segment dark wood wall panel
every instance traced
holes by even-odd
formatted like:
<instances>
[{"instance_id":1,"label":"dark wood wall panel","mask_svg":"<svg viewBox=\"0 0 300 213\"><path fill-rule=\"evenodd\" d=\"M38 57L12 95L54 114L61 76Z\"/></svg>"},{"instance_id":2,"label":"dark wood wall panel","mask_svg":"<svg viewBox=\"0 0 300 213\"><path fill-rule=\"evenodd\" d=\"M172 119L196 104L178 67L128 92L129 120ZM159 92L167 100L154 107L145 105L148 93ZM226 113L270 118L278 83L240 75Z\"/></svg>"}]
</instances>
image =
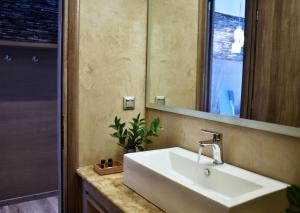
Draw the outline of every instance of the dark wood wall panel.
<instances>
[{"instance_id":1,"label":"dark wood wall panel","mask_svg":"<svg viewBox=\"0 0 300 213\"><path fill-rule=\"evenodd\" d=\"M57 182L56 139L56 127L55 122L56 114L55 110L56 106L56 101L33 101L23 102L16 101L12 102L0 102L1 119L0 124L0 132L1 138L0 144L1 148L0 165L0 200L4 200L24 196L56 190L57 190Z\"/></svg>"},{"instance_id":2,"label":"dark wood wall panel","mask_svg":"<svg viewBox=\"0 0 300 213\"><path fill-rule=\"evenodd\" d=\"M28 48L14 47L0 46L0 101L39 100L56 100L56 76L57 78L56 69L56 58L57 54L56 49L50 49L46 48L42 49L38 48ZM35 56L38 60L37 64L33 62L32 59ZM5 61L6 56L11 58L10 62Z\"/></svg>"},{"instance_id":3,"label":"dark wood wall panel","mask_svg":"<svg viewBox=\"0 0 300 213\"><path fill-rule=\"evenodd\" d=\"M0 148L0 201L13 198L47 192L57 190L58 171L57 167L56 118L57 101L56 100L56 49L22 48L0 46ZM12 58L11 62L6 62L3 58L4 54L9 54ZM39 58L39 63L33 63L31 59L34 54Z\"/></svg>"},{"instance_id":4,"label":"dark wood wall panel","mask_svg":"<svg viewBox=\"0 0 300 213\"><path fill-rule=\"evenodd\" d=\"M300 0L258 0L258 15L257 30L256 49L253 94L252 112L251 119L292 126L300 127L300 100L299 96L300 86L300 53L299 49L300 45Z\"/></svg>"}]
</instances>

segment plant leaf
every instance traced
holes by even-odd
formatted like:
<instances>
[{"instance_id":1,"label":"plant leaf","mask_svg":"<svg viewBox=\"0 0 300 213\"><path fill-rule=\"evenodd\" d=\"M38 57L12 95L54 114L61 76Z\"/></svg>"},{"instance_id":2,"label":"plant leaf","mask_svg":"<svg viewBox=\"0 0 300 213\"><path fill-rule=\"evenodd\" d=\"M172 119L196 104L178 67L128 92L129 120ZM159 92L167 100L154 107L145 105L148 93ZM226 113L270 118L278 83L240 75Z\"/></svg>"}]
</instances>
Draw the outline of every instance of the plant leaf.
<instances>
[{"instance_id":1,"label":"plant leaf","mask_svg":"<svg viewBox=\"0 0 300 213\"><path fill-rule=\"evenodd\" d=\"M115 138L118 138L118 145L119 145L126 149L135 149L144 150L143 144L152 144L153 142L148 138L153 136L157 137L159 132L163 130L164 129L160 126L160 122L159 118L155 118L151 123L149 128L146 127L146 124L145 119L140 117L140 112L136 117L132 118L132 119L129 123L130 127L126 130L126 123L121 121L121 118L115 116L114 120L114 124L109 125L109 127L114 129L115 131L111 136Z\"/></svg>"},{"instance_id":2,"label":"plant leaf","mask_svg":"<svg viewBox=\"0 0 300 213\"><path fill-rule=\"evenodd\" d=\"M287 197L291 205L295 206L296 207L300 208L300 188L294 185L293 185L287 188Z\"/></svg>"},{"instance_id":3,"label":"plant leaf","mask_svg":"<svg viewBox=\"0 0 300 213\"><path fill-rule=\"evenodd\" d=\"M298 210L286 209L286 213L300 213L300 210Z\"/></svg>"},{"instance_id":4,"label":"plant leaf","mask_svg":"<svg viewBox=\"0 0 300 213\"><path fill-rule=\"evenodd\" d=\"M150 139L146 138L145 137L144 142L147 144L152 144L153 143Z\"/></svg>"},{"instance_id":5,"label":"plant leaf","mask_svg":"<svg viewBox=\"0 0 300 213\"><path fill-rule=\"evenodd\" d=\"M137 146L138 150L140 151L144 151L144 147L140 146Z\"/></svg>"}]
</instances>

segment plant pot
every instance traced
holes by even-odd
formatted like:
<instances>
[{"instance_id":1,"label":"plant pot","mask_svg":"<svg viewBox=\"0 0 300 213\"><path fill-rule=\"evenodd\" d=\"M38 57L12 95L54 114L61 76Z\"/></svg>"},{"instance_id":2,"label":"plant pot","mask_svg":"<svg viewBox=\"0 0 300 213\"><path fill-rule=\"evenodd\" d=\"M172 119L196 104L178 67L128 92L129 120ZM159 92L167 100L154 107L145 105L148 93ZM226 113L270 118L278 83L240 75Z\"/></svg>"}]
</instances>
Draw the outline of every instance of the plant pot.
<instances>
[{"instance_id":1,"label":"plant pot","mask_svg":"<svg viewBox=\"0 0 300 213\"><path fill-rule=\"evenodd\" d=\"M124 149L124 154L131 153L135 153L136 151L136 149Z\"/></svg>"}]
</instances>

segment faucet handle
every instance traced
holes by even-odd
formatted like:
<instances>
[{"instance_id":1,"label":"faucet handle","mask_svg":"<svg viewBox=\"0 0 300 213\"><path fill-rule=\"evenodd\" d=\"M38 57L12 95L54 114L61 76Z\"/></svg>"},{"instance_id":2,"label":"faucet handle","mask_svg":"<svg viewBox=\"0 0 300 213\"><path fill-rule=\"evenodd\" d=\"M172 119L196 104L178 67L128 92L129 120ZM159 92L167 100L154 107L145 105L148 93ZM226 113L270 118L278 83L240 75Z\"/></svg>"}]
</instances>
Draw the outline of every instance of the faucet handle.
<instances>
[{"instance_id":1,"label":"faucet handle","mask_svg":"<svg viewBox=\"0 0 300 213\"><path fill-rule=\"evenodd\" d=\"M202 132L209 134L213 136L213 141L221 141L222 139L222 133L212 131L203 129L202 128Z\"/></svg>"}]
</instances>

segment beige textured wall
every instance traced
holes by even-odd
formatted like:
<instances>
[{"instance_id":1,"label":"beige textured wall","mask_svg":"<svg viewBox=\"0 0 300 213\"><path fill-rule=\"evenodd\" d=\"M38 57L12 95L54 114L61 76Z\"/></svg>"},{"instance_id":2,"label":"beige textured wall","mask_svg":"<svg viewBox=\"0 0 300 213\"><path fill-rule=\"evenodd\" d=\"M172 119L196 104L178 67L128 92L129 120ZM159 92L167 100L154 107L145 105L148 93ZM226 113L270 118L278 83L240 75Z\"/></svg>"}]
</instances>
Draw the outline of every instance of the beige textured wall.
<instances>
[{"instance_id":1,"label":"beige textured wall","mask_svg":"<svg viewBox=\"0 0 300 213\"><path fill-rule=\"evenodd\" d=\"M79 64L79 165L81 166L99 162L100 159L109 157L118 158L123 150L117 146L114 139L109 135L112 131L107 127L111 123L115 115L121 116L123 119L128 120L139 113L144 115L145 107L145 76L147 16L147 0L81 0L80 5ZM136 97L136 109L133 111L122 111L122 97L127 95L132 95Z\"/></svg>"},{"instance_id":2,"label":"beige textured wall","mask_svg":"<svg viewBox=\"0 0 300 213\"><path fill-rule=\"evenodd\" d=\"M79 124L79 162L80 166L97 162L100 158L119 157L122 152L109 135L111 131L108 126L116 114L127 120L139 112L144 114L145 72L146 30L146 0L115 0L111 1L99 0L81 0L80 5L80 51ZM179 146L197 152L197 141L204 136L201 132L202 128L218 131L224 133L224 156L225 162L283 181L300 185L300 139L271 133L194 118L152 110L146 110L146 119L150 121L159 115L166 130L161 134L160 141L149 148L157 148ZM137 99L136 111L122 111L122 99L123 95L135 95Z\"/></svg>"},{"instance_id":3,"label":"beige textured wall","mask_svg":"<svg viewBox=\"0 0 300 213\"><path fill-rule=\"evenodd\" d=\"M192 151L197 152L198 148L198 140L208 137L201 132L201 129L206 129L216 131L223 133L224 157L225 162L256 172L260 174L286 182L296 184L300 186L300 138L296 138L237 126L224 124L216 122L201 119L148 109L146 112L146 118L148 122L155 117L159 116L165 129L156 143L147 148L153 149L157 148L178 146Z\"/></svg>"},{"instance_id":4,"label":"beige textured wall","mask_svg":"<svg viewBox=\"0 0 300 213\"><path fill-rule=\"evenodd\" d=\"M166 96L166 105L194 109L196 106L196 87L198 35L198 4L199 0L149 0L149 44L148 48L149 54L149 71L147 76L148 80L148 90L149 94L148 98L150 103L154 103L155 96Z\"/></svg>"}]
</instances>

